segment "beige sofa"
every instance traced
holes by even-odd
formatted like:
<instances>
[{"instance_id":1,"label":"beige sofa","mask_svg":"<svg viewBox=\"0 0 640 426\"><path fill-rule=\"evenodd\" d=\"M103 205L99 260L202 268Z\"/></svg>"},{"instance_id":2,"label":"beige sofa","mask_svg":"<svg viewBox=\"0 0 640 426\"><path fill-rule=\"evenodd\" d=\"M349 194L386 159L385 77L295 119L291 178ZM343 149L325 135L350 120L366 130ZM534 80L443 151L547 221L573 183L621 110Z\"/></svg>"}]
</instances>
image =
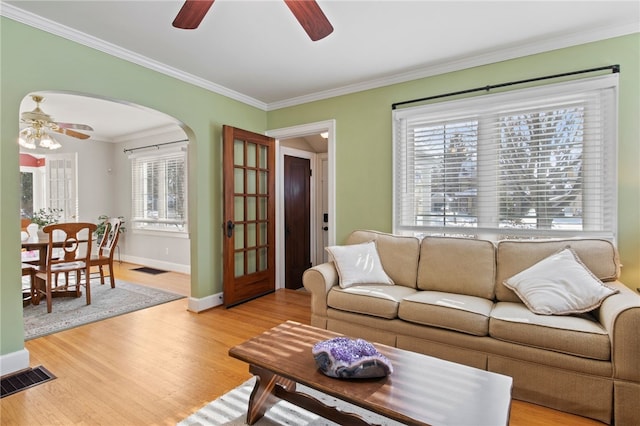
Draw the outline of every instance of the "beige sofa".
<instances>
[{"instance_id":1,"label":"beige sofa","mask_svg":"<svg viewBox=\"0 0 640 426\"><path fill-rule=\"evenodd\" d=\"M311 325L511 376L514 381L513 398L592 418L609 424L640 425L640 296L618 281L620 266L616 248L609 241L592 239L541 241L491 241L437 237L415 238L368 231L353 231L345 244L355 244L375 240L381 264L395 285L357 285L347 288L340 288L338 273L332 261L308 269L303 276L304 287L311 293ZM504 285L503 281L563 248L569 245L594 275L619 292L605 299L600 307L585 315L538 315L531 312L515 293Z\"/></svg>"}]
</instances>

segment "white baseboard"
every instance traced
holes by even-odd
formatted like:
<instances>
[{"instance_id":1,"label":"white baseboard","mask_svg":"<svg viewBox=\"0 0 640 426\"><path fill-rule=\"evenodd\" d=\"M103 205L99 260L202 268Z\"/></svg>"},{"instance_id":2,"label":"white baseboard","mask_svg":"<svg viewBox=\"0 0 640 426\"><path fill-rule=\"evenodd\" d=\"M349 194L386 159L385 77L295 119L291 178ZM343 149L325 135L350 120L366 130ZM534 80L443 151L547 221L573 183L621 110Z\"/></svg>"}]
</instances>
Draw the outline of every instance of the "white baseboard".
<instances>
[{"instance_id":1,"label":"white baseboard","mask_svg":"<svg viewBox=\"0 0 640 426\"><path fill-rule=\"evenodd\" d=\"M190 274L190 265L179 264L170 262L161 261L154 259L150 259L133 256L123 255L120 260L126 262L170 271L188 274ZM114 259L114 263L118 257L116 255L116 259Z\"/></svg>"},{"instance_id":2,"label":"white baseboard","mask_svg":"<svg viewBox=\"0 0 640 426\"><path fill-rule=\"evenodd\" d=\"M121 260L125 262L161 269L182 273L190 274L190 265L186 265L167 262L157 260L125 255L123 255ZM201 298L189 297L188 310L197 313L223 304L223 294L221 293L212 295Z\"/></svg>"},{"instance_id":3,"label":"white baseboard","mask_svg":"<svg viewBox=\"0 0 640 426\"><path fill-rule=\"evenodd\" d=\"M27 349L23 349L21 350L3 355L0 356L0 376L4 376L9 374L29 368L29 353Z\"/></svg>"},{"instance_id":4,"label":"white baseboard","mask_svg":"<svg viewBox=\"0 0 640 426\"><path fill-rule=\"evenodd\" d=\"M198 298L190 297L188 304L188 310L192 312L198 313L203 311L223 304L223 293L218 293L213 295L207 296L203 298Z\"/></svg>"}]
</instances>

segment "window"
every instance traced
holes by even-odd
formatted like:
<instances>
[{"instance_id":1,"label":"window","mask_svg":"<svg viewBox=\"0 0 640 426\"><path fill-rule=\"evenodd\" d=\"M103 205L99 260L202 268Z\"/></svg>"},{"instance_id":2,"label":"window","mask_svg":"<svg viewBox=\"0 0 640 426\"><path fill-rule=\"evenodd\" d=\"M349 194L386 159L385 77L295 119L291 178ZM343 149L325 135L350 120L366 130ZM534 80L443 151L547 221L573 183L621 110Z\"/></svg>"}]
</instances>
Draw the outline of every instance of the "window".
<instances>
[{"instance_id":1,"label":"window","mask_svg":"<svg viewBox=\"0 0 640 426\"><path fill-rule=\"evenodd\" d=\"M132 219L133 229L186 233L187 229L186 172L186 145L177 146L131 155L132 175Z\"/></svg>"},{"instance_id":2,"label":"window","mask_svg":"<svg viewBox=\"0 0 640 426\"><path fill-rule=\"evenodd\" d=\"M34 185L33 172L21 171L25 168L21 167L20 177L21 193L21 207L20 205L21 218L29 218L33 216L34 210L34 201L33 197L34 189Z\"/></svg>"},{"instance_id":3,"label":"window","mask_svg":"<svg viewBox=\"0 0 640 426\"><path fill-rule=\"evenodd\" d=\"M615 239L617 210L616 193L617 74L614 75L447 102L394 111L394 232L416 235L453 235L493 239L512 238L592 236Z\"/></svg>"}]
</instances>

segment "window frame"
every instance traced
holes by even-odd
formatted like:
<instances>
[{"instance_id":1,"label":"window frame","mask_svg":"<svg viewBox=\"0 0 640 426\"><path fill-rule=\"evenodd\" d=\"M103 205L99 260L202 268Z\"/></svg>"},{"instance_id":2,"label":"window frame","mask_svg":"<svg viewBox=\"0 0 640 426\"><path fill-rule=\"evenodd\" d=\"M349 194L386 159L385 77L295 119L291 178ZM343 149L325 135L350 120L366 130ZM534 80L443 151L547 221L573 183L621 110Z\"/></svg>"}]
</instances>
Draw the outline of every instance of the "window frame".
<instances>
[{"instance_id":1,"label":"window frame","mask_svg":"<svg viewBox=\"0 0 640 426\"><path fill-rule=\"evenodd\" d=\"M45 208L54 208L62 210L59 222L75 222L79 216L78 183L78 155L75 151L71 153L49 154L45 155L45 182L44 186L45 204Z\"/></svg>"},{"instance_id":2,"label":"window frame","mask_svg":"<svg viewBox=\"0 0 640 426\"><path fill-rule=\"evenodd\" d=\"M154 146L154 150L148 150L130 153L128 157L131 162L131 227L134 233L159 233L166 236L187 237L189 232L188 207L188 157L187 152L188 142L174 144L169 147L160 147ZM144 190L141 188L146 177L141 175L143 171L139 163L159 163L166 170L167 161L182 160L184 173L182 179L183 219L158 218L154 220L139 214L145 210ZM170 211L166 202L158 210ZM166 175L162 182L167 186ZM176 226L173 230L171 225Z\"/></svg>"},{"instance_id":3,"label":"window frame","mask_svg":"<svg viewBox=\"0 0 640 426\"><path fill-rule=\"evenodd\" d=\"M506 238L534 238L583 237L606 238L615 242L617 238L617 187L618 73L610 75L513 90L492 94L464 98L399 109L392 111L393 133L393 233L421 236L430 235L445 235L496 240ZM416 225L415 211L402 210L403 205L418 202L417 192L410 193L411 183L418 180L409 173L417 159L408 152L414 145L407 132L406 121L421 119L432 123L476 118L480 127L485 120L497 122L501 111L510 111L515 108L534 108L548 104L549 99L573 98L577 95L605 90L603 98L611 118L602 127L602 138L595 141L603 151L599 166L605 169L602 181L609 193L598 193L600 203L606 199L611 206L612 213L604 220L605 226L599 230L565 230L501 228L499 214L488 222L478 210L476 226L466 227ZM499 165L490 188L477 186L478 197L481 192L495 194L499 187ZM482 137L477 136L476 148L479 168L481 163L481 154L484 148ZM594 141L584 139L584 149L591 149ZM492 208L494 213L501 207L498 198ZM583 177L590 166L583 161ZM407 157L414 160L410 166L406 161ZM491 157L490 161L496 162L496 157ZM500 142L491 142L498 146Z\"/></svg>"}]
</instances>

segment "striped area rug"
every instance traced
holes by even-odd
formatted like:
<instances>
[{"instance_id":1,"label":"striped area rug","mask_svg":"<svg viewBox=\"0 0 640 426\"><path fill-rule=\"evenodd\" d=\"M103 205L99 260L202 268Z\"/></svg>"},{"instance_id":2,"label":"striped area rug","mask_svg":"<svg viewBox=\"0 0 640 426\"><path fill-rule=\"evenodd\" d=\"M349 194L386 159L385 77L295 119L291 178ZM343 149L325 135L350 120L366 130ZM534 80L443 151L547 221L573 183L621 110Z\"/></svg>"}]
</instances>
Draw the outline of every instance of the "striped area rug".
<instances>
[{"instance_id":1,"label":"striped area rug","mask_svg":"<svg viewBox=\"0 0 640 426\"><path fill-rule=\"evenodd\" d=\"M178 423L178 426L194 426L245 425L247 405L256 378L252 378L241 385L205 406L187 418ZM280 401L271 408L255 425L262 426L290 425L295 426L340 426L335 423L325 419L285 401ZM394 426L398 426L402 424L363 409L301 385L297 385L297 390L312 396L326 405L337 407L342 411L357 414L371 424Z\"/></svg>"}]
</instances>

